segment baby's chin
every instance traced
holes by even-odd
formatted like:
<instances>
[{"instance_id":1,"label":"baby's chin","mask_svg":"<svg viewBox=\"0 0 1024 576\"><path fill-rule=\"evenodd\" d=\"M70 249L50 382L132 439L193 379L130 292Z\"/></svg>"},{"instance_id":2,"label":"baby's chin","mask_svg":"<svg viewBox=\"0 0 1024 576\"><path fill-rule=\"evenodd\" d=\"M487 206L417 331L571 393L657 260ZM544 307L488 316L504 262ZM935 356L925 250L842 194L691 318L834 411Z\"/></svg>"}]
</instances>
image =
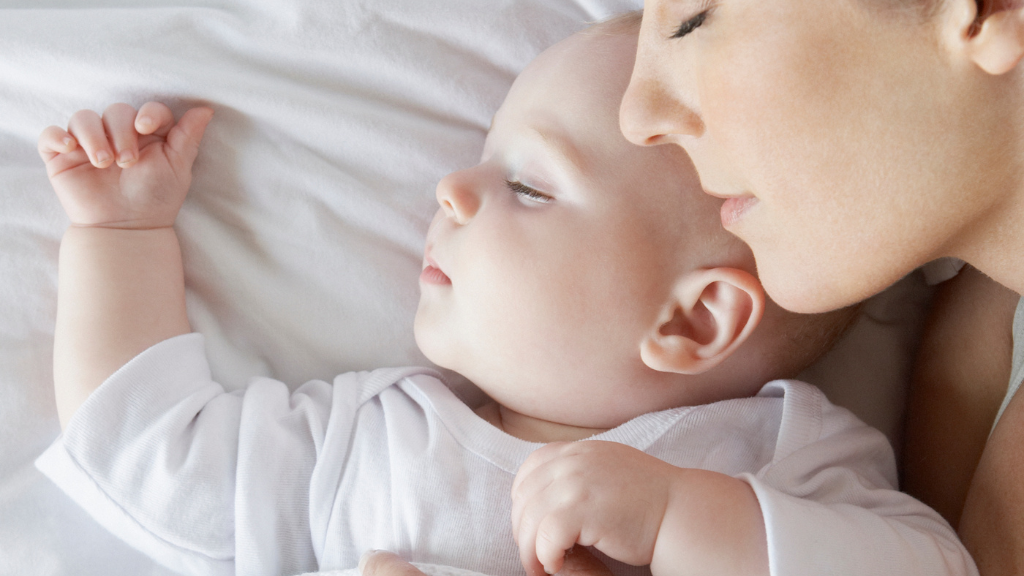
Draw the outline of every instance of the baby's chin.
<instances>
[{"instance_id":1,"label":"baby's chin","mask_svg":"<svg viewBox=\"0 0 1024 576\"><path fill-rule=\"evenodd\" d=\"M449 351L439 333L439 328L432 323L427 312L425 311L422 300L415 316L413 333L415 342L419 350L430 362L439 367L450 370L458 371L452 364Z\"/></svg>"}]
</instances>

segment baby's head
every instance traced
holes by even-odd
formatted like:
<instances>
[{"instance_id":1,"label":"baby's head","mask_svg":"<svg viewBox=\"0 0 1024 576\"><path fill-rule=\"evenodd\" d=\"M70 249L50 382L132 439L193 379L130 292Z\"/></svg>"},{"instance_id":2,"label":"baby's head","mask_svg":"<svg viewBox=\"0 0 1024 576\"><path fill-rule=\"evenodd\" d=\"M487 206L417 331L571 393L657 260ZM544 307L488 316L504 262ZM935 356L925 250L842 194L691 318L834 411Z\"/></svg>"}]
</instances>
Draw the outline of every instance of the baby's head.
<instances>
[{"instance_id":1,"label":"baby's head","mask_svg":"<svg viewBox=\"0 0 1024 576\"><path fill-rule=\"evenodd\" d=\"M418 346L432 362L465 375L502 406L540 419L589 428L611 428L645 412L751 395L770 378L791 376L823 351L828 343L799 334L826 334L847 321L845 315L796 316L766 302L747 246L720 227L720 201L703 193L692 163L678 146L640 147L629 143L619 131L618 108L633 66L639 22L621 20L592 27L546 50L518 77L493 120L479 165L446 176L436 188L440 208L428 231L415 333Z\"/></svg>"}]
</instances>

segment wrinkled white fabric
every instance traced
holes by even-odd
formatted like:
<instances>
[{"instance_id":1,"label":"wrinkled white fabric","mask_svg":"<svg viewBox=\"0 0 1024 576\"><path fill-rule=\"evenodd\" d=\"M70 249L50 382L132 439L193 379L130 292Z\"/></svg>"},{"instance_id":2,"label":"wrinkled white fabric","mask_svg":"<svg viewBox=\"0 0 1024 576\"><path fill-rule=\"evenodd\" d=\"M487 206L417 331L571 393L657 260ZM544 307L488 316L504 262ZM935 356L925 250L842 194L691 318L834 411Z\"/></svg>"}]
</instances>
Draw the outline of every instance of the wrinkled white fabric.
<instances>
[{"instance_id":1,"label":"wrinkled white fabric","mask_svg":"<svg viewBox=\"0 0 1024 576\"><path fill-rule=\"evenodd\" d=\"M1010 378L1008 384L1007 392L1004 397L992 426L992 430L994 430L1010 402L1019 390L1024 379L1024 298L1020 298L1016 307L1012 325L1013 347Z\"/></svg>"},{"instance_id":2,"label":"wrinkled white fabric","mask_svg":"<svg viewBox=\"0 0 1024 576\"><path fill-rule=\"evenodd\" d=\"M243 391L227 392L212 380L201 334L189 334L164 341L136 357L105 382L76 413L62 438L38 460L40 468L112 531L169 567L190 574L280 574L353 568L367 549L387 549L415 561L504 576L523 572L511 532L511 483L522 461L540 445L513 438L480 419L427 368L396 368L341 374L332 383L311 380L292 393L281 382L257 377ZM795 381L774 381L764 386L757 396L643 415L593 438L624 443L680 467L709 469L742 478L753 486L764 511L772 575L821 574L975 574L974 565L949 526L934 511L897 490L894 458L885 436L829 402L817 388ZM644 574L644 569L613 565L616 574Z\"/></svg>"}]
</instances>

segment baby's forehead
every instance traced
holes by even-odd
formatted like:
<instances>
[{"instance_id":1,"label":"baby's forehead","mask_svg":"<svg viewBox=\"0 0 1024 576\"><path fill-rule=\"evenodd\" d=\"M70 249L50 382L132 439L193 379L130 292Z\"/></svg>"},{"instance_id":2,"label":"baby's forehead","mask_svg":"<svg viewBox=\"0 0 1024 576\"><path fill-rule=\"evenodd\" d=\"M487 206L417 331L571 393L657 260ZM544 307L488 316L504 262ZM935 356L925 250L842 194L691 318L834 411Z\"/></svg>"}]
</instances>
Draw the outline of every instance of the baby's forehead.
<instances>
[{"instance_id":1,"label":"baby's forehead","mask_svg":"<svg viewBox=\"0 0 1024 576\"><path fill-rule=\"evenodd\" d=\"M516 123L529 123L538 115L565 117L584 111L591 124L600 123L602 128L617 136L621 136L618 126L618 112L621 101L629 82L635 57L636 37L622 34L601 34L585 31L569 37L549 48L528 64L515 80L501 106L492 118L488 131L492 131L500 121Z\"/></svg>"},{"instance_id":2,"label":"baby's forehead","mask_svg":"<svg viewBox=\"0 0 1024 576\"><path fill-rule=\"evenodd\" d=\"M492 120L488 144L497 149L527 133L531 143L544 140L533 136L554 126L558 128L547 134L552 140L563 139L582 154L565 156L585 157L579 165L585 178L598 186L592 194L619 194L622 202L646 204L649 211L635 222L636 227L646 227L665 242L655 250L684 250L700 259L735 252L738 240L721 227L717 199L707 196L687 155L680 147L672 145L644 147L631 144L620 131L618 117L619 105L630 79L636 48L637 35L622 27L625 32L591 29L572 36L546 50L519 75L504 103ZM615 182L610 192L599 187L611 180Z\"/></svg>"},{"instance_id":3,"label":"baby's forehead","mask_svg":"<svg viewBox=\"0 0 1024 576\"><path fill-rule=\"evenodd\" d=\"M638 35L630 33L609 33L589 29L569 36L541 53L520 74L528 77L545 72L552 74L542 80L557 83L583 85L590 89L605 87L622 95L628 85L635 60Z\"/></svg>"}]
</instances>

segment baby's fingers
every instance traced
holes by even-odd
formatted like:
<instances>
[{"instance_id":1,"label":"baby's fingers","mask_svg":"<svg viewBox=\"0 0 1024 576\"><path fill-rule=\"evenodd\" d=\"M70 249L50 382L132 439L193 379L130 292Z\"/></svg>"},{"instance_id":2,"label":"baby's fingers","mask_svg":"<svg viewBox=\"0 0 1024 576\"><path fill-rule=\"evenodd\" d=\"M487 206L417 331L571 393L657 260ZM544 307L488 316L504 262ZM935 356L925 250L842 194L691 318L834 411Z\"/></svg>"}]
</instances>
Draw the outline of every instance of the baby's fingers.
<instances>
[{"instance_id":1,"label":"baby's fingers","mask_svg":"<svg viewBox=\"0 0 1024 576\"><path fill-rule=\"evenodd\" d=\"M109 140L113 145L116 161L120 167L129 167L138 160L138 134L135 129L134 122L136 115L136 110L130 104L118 103L110 106L105 110L102 119Z\"/></svg>"},{"instance_id":2,"label":"baby's fingers","mask_svg":"<svg viewBox=\"0 0 1024 576\"><path fill-rule=\"evenodd\" d=\"M139 110L135 119L135 128L139 134L146 135L155 135L161 137L166 136L171 130L174 125L174 119L173 112L164 104L157 102L146 102Z\"/></svg>"},{"instance_id":3,"label":"baby's fingers","mask_svg":"<svg viewBox=\"0 0 1024 576\"><path fill-rule=\"evenodd\" d=\"M76 141L68 132L61 128L56 126L50 126L43 131L40 136L37 143L39 156L47 163L55 157L60 154L68 153L76 149L77 145Z\"/></svg>"},{"instance_id":4,"label":"baby's fingers","mask_svg":"<svg viewBox=\"0 0 1024 576\"><path fill-rule=\"evenodd\" d=\"M89 110L82 110L75 113L71 118L68 131L78 142L86 153L91 163L98 168L107 168L113 163L114 157L101 118L96 112Z\"/></svg>"},{"instance_id":5,"label":"baby's fingers","mask_svg":"<svg viewBox=\"0 0 1024 576\"><path fill-rule=\"evenodd\" d=\"M561 570L559 570L559 574L563 576L613 576L613 574L601 561L596 558L583 546L576 546L566 554L565 561Z\"/></svg>"},{"instance_id":6,"label":"baby's fingers","mask_svg":"<svg viewBox=\"0 0 1024 576\"><path fill-rule=\"evenodd\" d=\"M572 549L580 539L581 520L579 511L563 509L555 509L539 515L528 514L521 528L519 539L521 561L528 574L536 576L543 573L554 574L561 570L566 552Z\"/></svg>"},{"instance_id":7,"label":"baby's fingers","mask_svg":"<svg viewBox=\"0 0 1024 576\"><path fill-rule=\"evenodd\" d=\"M214 113L212 109L205 107L197 107L187 111L169 133L167 139L168 145L179 154L182 159L190 165L195 159L198 154L200 144L206 128Z\"/></svg>"}]
</instances>

